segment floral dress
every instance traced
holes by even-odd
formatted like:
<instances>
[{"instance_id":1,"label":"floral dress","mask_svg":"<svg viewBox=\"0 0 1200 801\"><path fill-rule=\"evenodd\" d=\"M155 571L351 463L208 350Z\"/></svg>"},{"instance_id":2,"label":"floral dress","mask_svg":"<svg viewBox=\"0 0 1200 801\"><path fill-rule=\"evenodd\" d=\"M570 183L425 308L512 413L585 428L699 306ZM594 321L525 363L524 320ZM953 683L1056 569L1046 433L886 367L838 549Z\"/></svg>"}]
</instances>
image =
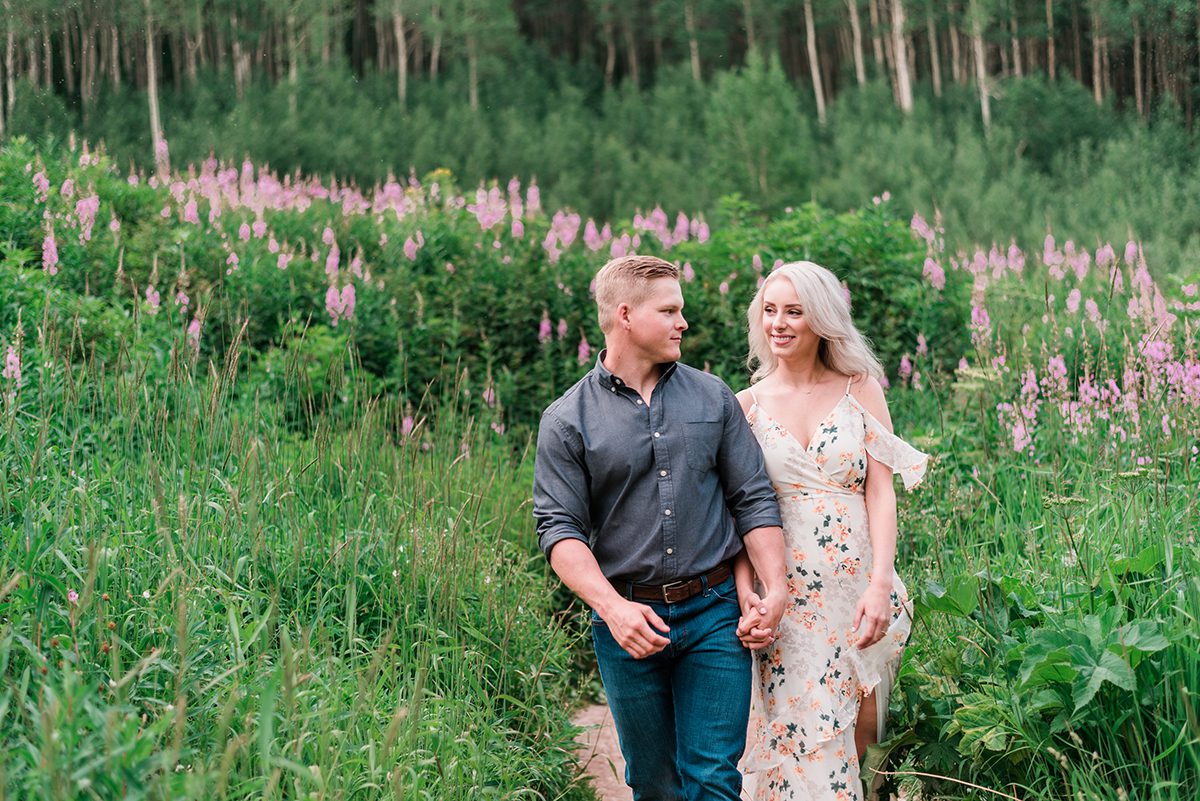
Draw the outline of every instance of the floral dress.
<instances>
[{"instance_id":1,"label":"floral dress","mask_svg":"<svg viewBox=\"0 0 1200 801\"><path fill-rule=\"evenodd\" d=\"M854 733L861 700L876 689L882 710L911 627L911 603L900 577L894 579L889 627L882 640L861 651L856 646L859 635L852 631L854 609L870 583L871 551L864 491L868 454L900 474L907 490L922 480L929 458L891 433L851 395L848 391L820 424L807 449L754 401L747 417L764 453L767 471L778 496L784 531L790 601L779 627L780 640L757 653L750 730L744 769L757 772L757 799L777 799L857 801L862 795Z\"/></svg>"}]
</instances>

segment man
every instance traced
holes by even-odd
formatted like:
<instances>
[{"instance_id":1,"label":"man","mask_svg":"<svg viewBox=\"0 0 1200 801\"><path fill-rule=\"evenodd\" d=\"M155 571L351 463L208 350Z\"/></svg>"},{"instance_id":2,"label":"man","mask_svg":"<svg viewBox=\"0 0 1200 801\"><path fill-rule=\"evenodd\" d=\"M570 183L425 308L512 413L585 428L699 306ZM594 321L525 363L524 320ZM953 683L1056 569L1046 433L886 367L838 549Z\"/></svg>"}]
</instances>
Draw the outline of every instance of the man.
<instances>
[{"instance_id":1,"label":"man","mask_svg":"<svg viewBox=\"0 0 1200 801\"><path fill-rule=\"evenodd\" d=\"M534 484L534 510L541 546L556 573L592 610L593 645L627 766L626 779L636 799L738 799L742 783L736 766L745 746L752 658L739 636L752 648L766 644L779 623L787 597L780 515L760 450L732 392L720 379L678 363L682 333L687 329L677 267L655 257L629 256L609 261L596 276L595 293L606 346L593 369L545 411L539 429ZM766 592L744 600L742 629L730 561L744 548Z\"/></svg>"}]
</instances>

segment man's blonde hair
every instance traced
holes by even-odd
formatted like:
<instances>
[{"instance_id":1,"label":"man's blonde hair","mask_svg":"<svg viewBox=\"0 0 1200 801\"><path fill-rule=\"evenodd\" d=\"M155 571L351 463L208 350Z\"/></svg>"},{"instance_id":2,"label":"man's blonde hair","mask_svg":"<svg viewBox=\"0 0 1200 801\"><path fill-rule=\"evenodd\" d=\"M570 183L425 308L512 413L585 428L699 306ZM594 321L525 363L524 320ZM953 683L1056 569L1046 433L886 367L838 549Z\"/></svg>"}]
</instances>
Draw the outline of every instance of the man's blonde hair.
<instances>
[{"instance_id":1,"label":"man's blonde hair","mask_svg":"<svg viewBox=\"0 0 1200 801\"><path fill-rule=\"evenodd\" d=\"M628 255L610 260L600 269L595 278L595 294L598 310L598 319L602 331L608 333L615 322L616 309L622 302L634 306L644 301L649 294L651 282L661 278L679 279L679 269L674 265L658 257L635 255Z\"/></svg>"}]
</instances>

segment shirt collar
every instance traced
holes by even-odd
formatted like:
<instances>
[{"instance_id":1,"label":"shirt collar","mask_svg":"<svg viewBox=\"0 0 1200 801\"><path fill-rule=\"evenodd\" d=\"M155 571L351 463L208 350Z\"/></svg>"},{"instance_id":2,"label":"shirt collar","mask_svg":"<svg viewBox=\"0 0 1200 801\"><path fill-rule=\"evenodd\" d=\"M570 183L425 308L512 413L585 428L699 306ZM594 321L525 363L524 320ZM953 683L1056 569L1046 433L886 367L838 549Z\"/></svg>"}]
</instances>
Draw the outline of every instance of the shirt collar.
<instances>
[{"instance_id":1,"label":"shirt collar","mask_svg":"<svg viewBox=\"0 0 1200 801\"><path fill-rule=\"evenodd\" d=\"M599 352L594 370L597 379L601 386L612 391L628 386L621 378L613 373L605 366L603 361L607 348ZM665 383L676 370L678 362L660 363L661 373L658 384Z\"/></svg>"}]
</instances>

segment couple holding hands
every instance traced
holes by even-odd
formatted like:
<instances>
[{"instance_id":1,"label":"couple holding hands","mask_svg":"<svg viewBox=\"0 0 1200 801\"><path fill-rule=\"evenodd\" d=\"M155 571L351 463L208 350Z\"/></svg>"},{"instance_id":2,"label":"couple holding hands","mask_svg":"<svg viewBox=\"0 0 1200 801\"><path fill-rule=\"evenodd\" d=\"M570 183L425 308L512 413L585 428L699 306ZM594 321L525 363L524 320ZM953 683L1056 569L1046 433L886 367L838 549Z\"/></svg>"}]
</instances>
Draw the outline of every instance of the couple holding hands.
<instances>
[{"instance_id":1,"label":"couple holding hands","mask_svg":"<svg viewBox=\"0 0 1200 801\"><path fill-rule=\"evenodd\" d=\"M888 694L911 624L911 603L895 570L896 516L893 470L909 489L922 479L929 458L894 436L881 384L882 366L852 322L847 294L830 270L808 262L782 265L763 280L747 311L752 386L736 395L718 378L678 362L686 325L678 268L656 257L628 256L609 261L596 275L595 294L605 345L593 369L544 411L537 440L533 509L541 546L556 573L592 610L592 641L635 799L738 799L743 779L738 766L761 773L756 784L759 799L860 799L859 758L882 734Z\"/></svg>"}]
</instances>

